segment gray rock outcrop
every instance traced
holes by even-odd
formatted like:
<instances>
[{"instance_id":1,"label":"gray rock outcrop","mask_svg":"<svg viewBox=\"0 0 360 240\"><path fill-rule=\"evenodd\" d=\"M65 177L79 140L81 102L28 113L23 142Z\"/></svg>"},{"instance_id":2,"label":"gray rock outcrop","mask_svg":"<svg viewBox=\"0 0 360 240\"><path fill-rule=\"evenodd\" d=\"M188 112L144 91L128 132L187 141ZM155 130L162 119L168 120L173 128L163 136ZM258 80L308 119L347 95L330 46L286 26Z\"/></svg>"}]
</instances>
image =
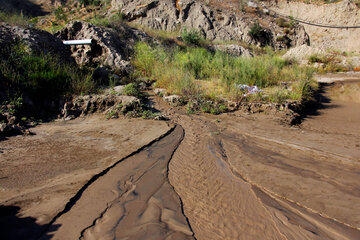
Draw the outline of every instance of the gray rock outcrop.
<instances>
[{"instance_id":1,"label":"gray rock outcrop","mask_svg":"<svg viewBox=\"0 0 360 240\"><path fill-rule=\"evenodd\" d=\"M290 60L292 59L298 61L299 63L303 63L305 61L306 64L308 59L311 55L323 55L327 52L322 49L316 48L310 46L304 45L302 45L291 49L285 54L283 56L284 59L288 59Z\"/></svg>"},{"instance_id":2,"label":"gray rock outcrop","mask_svg":"<svg viewBox=\"0 0 360 240\"><path fill-rule=\"evenodd\" d=\"M150 38L144 33L138 30L133 29L124 24L120 24L113 29L104 28L95 26L89 23L77 21L73 21L66 25L65 28L55 34L58 37L63 40L94 39L92 45L81 45L71 46L71 53L77 64L82 65L106 67L119 75L126 75L132 70L129 60L129 58L133 50L134 43L139 40L146 41L150 41Z\"/></svg>"},{"instance_id":3,"label":"gray rock outcrop","mask_svg":"<svg viewBox=\"0 0 360 240\"><path fill-rule=\"evenodd\" d=\"M61 60L69 62L73 62L73 60L70 56L70 50L63 44L61 40L57 38L48 32L41 30L27 27L17 26L13 26L5 24L0 24L0 48L2 49L16 43L21 42L27 46L32 53L39 54L50 54L57 55Z\"/></svg>"},{"instance_id":4,"label":"gray rock outcrop","mask_svg":"<svg viewBox=\"0 0 360 240\"><path fill-rule=\"evenodd\" d=\"M204 38L211 40L232 41L230 40L243 41L250 44L265 45L270 45L277 49L286 48L305 44L309 44L309 39L303 27L299 25L295 25L291 35L286 33L286 37L279 38L278 34L282 29L274 23L274 18L265 14L261 19L268 22L268 27L261 30L261 37L257 38L253 37L248 34L252 27L256 23L256 19L250 18L246 14L238 15L226 13L218 9L214 10L200 1L188 0L175 1L173 0L143 0L139 1L131 0L111 0L112 7L109 11L109 15L120 11L124 15L127 20L155 29L171 31L186 29L198 29Z\"/></svg>"}]
</instances>

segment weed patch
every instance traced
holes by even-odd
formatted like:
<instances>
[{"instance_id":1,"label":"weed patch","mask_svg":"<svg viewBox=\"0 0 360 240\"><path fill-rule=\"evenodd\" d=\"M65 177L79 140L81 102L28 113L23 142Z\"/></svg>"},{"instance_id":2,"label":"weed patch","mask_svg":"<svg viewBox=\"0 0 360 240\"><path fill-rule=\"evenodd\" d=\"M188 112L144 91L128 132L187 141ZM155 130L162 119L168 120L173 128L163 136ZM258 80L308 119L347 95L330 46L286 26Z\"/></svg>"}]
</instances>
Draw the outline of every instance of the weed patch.
<instances>
[{"instance_id":1,"label":"weed patch","mask_svg":"<svg viewBox=\"0 0 360 240\"><path fill-rule=\"evenodd\" d=\"M201 104L200 110L204 112L219 113L227 110L220 106L216 111L206 104L206 99L211 99L213 104L219 102L219 99L228 98L236 100L243 99L244 93L236 87L240 84L245 84L251 86L255 85L259 88L264 89L274 89L276 86L280 91L266 91L262 94L257 94L256 97L250 95L247 99L260 100L283 101L287 99L297 99L311 95L311 88L298 88L293 87L300 82L307 83L311 86L314 86L312 78L313 71L309 68L301 67L289 61L284 60L278 57L272 52L251 58L234 57L220 52L210 52L205 49L197 47L190 47L183 49L178 48L170 49L158 48L153 48L144 43L138 43L135 48L135 56L133 62L137 70L137 74L151 79L156 80L155 86L161 88L166 88L169 93L181 95L189 99L194 99L197 101L201 98L205 99ZM284 81L290 90L285 89ZM190 111L198 109L189 107Z\"/></svg>"},{"instance_id":2,"label":"weed patch","mask_svg":"<svg viewBox=\"0 0 360 240\"><path fill-rule=\"evenodd\" d=\"M30 20L31 19L26 16L25 16L21 13L9 12L1 11L0 9L0 22L4 22L9 24L12 25L16 25L25 26L29 24Z\"/></svg>"},{"instance_id":3,"label":"weed patch","mask_svg":"<svg viewBox=\"0 0 360 240\"><path fill-rule=\"evenodd\" d=\"M127 84L124 88L122 92L123 95L132 96L139 98L143 98L141 97L143 96L141 92L138 88L135 83L130 83L128 84Z\"/></svg>"},{"instance_id":4,"label":"weed patch","mask_svg":"<svg viewBox=\"0 0 360 240\"><path fill-rule=\"evenodd\" d=\"M47 54L38 55L30 54L25 44L20 43L0 50L0 77L2 80L1 84L7 89L11 90L8 99L13 99L17 96L22 96L26 95L35 105L39 107L46 103L50 103L64 96L72 94L87 94L96 91L96 84L92 79L92 72L88 70L81 70L74 66L60 61L58 57ZM15 108L20 110L20 105L13 104ZM17 113L21 114L19 110Z\"/></svg>"}]
</instances>

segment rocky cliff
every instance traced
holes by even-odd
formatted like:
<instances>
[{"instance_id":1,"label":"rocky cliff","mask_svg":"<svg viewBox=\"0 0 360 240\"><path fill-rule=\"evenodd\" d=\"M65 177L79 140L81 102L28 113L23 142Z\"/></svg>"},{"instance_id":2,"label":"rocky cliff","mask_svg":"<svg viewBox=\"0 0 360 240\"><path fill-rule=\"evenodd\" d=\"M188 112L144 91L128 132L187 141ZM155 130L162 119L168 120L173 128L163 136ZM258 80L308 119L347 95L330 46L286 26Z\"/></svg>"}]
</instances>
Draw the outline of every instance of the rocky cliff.
<instances>
[{"instance_id":1,"label":"rocky cliff","mask_svg":"<svg viewBox=\"0 0 360 240\"><path fill-rule=\"evenodd\" d=\"M199 30L203 37L210 40L231 41L242 41L251 44L256 44L261 46L270 45L277 49L287 48L304 44L308 44L309 40L307 35L303 27L299 25L294 25L292 30L284 33L283 29L275 23L276 19L268 14L265 9L259 6L250 7L254 13L244 13L238 14L222 11L222 9L216 9L207 5L201 1L185 0L178 1L172 0L165 0L161 1L155 0L143 0L139 1L131 0L112 0L112 6L109 11L109 15L121 12L128 21L143 25L155 29L171 31L186 29L195 29ZM256 34L250 35L249 33L255 25L259 25Z\"/></svg>"}]
</instances>

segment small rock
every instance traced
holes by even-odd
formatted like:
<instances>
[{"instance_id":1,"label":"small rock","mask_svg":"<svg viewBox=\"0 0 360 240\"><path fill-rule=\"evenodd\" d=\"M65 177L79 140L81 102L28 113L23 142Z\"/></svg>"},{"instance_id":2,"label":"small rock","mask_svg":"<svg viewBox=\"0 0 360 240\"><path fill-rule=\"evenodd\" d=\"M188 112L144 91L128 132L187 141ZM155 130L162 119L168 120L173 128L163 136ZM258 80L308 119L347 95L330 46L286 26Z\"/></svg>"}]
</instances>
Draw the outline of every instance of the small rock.
<instances>
[{"instance_id":1,"label":"small rock","mask_svg":"<svg viewBox=\"0 0 360 240\"><path fill-rule=\"evenodd\" d=\"M5 123L0 123L0 132L5 132L6 128L7 128L7 124Z\"/></svg>"},{"instance_id":2,"label":"small rock","mask_svg":"<svg viewBox=\"0 0 360 240\"><path fill-rule=\"evenodd\" d=\"M67 121L75 119L75 116L74 115L70 115L63 120Z\"/></svg>"},{"instance_id":3,"label":"small rock","mask_svg":"<svg viewBox=\"0 0 360 240\"><path fill-rule=\"evenodd\" d=\"M8 124L12 125L15 124L16 118L17 117L13 116L9 115L7 119L8 120Z\"/></svg>"},{"instance_id":4,"label":"small rock","mask_svg":"<svg viewBox=\"0 0 360 240\"><path fill-rule=\"evenodd\" d=\"M138 88L141 90L145 90L147 88L147 84L145 82L141 82L138 84Z\"/></svg>"},{"instance_id":5,"label":"small rock","mask_svg":"<svg viewBox=\"0 0 360 240\"><path fill-rule=\"evenodd\" d=\"M324 67L324 63L319 63L317 62L313 64L313 67L316 68L320 68Z\"/></svg>"},{"instance_id":6,"label":"small rock","mask_svg":"<svg viewBox=\"0 0 360 240\"><path fill-rule=\"evenodd\" d=\"M115 86L113 89L113 90L116 94L121 95L122 94L125 87L124 85L117 85L119 86Z\"/></svg>"},{"instance_id":7,"label":"small rock","mask_svg":"<svg viewBox=\"0 0 360 240\"><path fill-rule=\"evenodd\" d=\"M176 104L180 103L181 97L177 95L169 95L171 96L166 96L162 98L167 102L171 103L172 104Z\"/></svg>"},{"instance_id":8,"label":"small rock","mask_svg":"<svg viewBox=\"0 0 360 240\"><path fill-rule=\"evenodd\" d=\"M155 88L154 91L155 94L158 95L164 95L166 93L166 89L160 88Z\"/></svg>"},{"instance_id":9,"label":"small rock","mask_svg":"<svg viewBox=\"0 0 360 240\"><path fill-rule=\"evenodd\" d=\"M247 7L258 8L258 5L256 3L249 1L247 5L249 6Z\"/></svg>"}]
</instances>

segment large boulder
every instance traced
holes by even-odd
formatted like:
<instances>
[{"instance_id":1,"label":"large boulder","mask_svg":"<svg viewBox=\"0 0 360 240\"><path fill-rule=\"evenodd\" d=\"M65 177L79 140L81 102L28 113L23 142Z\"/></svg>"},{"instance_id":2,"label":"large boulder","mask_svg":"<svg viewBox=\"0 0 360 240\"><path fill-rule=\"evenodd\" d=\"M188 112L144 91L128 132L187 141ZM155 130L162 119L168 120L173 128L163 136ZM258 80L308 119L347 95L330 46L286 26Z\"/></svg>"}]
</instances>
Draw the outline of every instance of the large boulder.
<instances>
[{"instance_id":1,"label":"large boulder","mask_svg":"<svg viewBox=\"0 0 360 240\"><path fill-rule=\"evenodd\" d=\"M295 60L301 63L306 63L310 56L315 55L323 55L327 53L322 49L305 45L300 45L302 46L298 46L291 49L285 54L283 56L284 59Z\"/></svg>"},{"instance_id":2,"label":"large boulder","mask_svg":"<svg viewBox=\"0 0 360 240\"><path fill-rule=\"evenodd\" d=\"M13 26L5 24L0 24L0 48L3 49L4 48L20 42L26 45L31 52L37 54L48 54L57 55L61 60L69 62L73 62L73 60L70 56L70 49L64 45L62 41L54 36L48 32L41 30L28 27L18 26Z\"/></svg>"},{"instance_id":3,"label":"large boulder","mask_svg":"<svg viewBox=\"0 0 360 240\"><path fill-rule=\"evenodd\" d=\"M93 43L90 45L77 45L71 46L71 52L78 65L98 66L107 68L119 75L127 75L132 70L129 59L133 51L133 47L137 41L141 40L144 41L150 41L149 37L141 31L133 29L124 24L120 24L113 29L98 27L86 22L74 21L69 23L60 31L54 35L63 40L69 40L92 39Z\"/></svg>"},{"instance_id":4,"label":"large boulder","mask_svg":"<svg viewBox=\"0 0 360 240\"><path fill-rule=\"evenodd\" d=\"M265 14L263 15L261 20L267 23L268 26L261 31L260 37L249 36L249 32L258 20L249 17L245 14L233 14L228 12L224 12L218 9L214 9L200 1L188 0L175 1L171 0L165 0L161 1L157 0L112 0L112 6L108 14L120 12L131 22L147 26L154 29L158 29L170 31L188 29L197 29L202 34L204 38L211 40L232 41L232 40L243 41L250 44L265 45L270 45L277 49L287 48L293 46L298 46L304 44L309 44L309 39L303 27L299 25L295 26L291 34L279 38L278 34L282 33L282 29L274 23L274 18Z\"/></svg>"}]
</instances>

